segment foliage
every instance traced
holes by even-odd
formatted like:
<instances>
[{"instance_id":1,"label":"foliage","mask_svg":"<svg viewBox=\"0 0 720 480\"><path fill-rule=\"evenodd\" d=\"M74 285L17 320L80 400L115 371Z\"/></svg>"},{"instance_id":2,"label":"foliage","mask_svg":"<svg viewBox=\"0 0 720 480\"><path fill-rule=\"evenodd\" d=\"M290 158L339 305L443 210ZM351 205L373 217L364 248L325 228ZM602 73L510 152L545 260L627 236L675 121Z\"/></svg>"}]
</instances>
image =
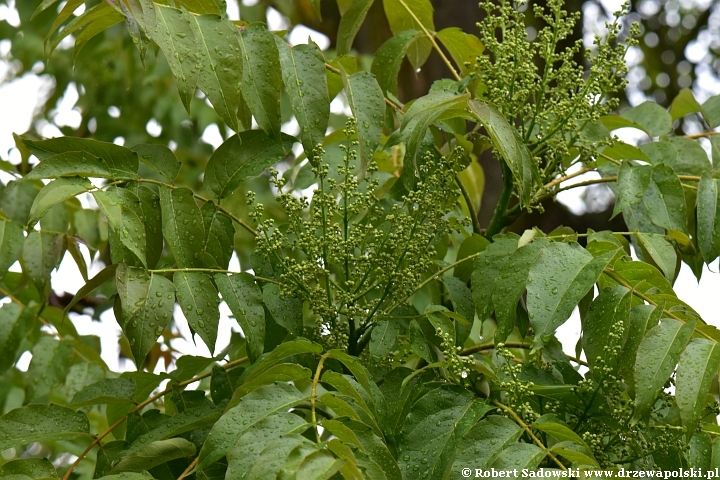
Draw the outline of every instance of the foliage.
<instances>
[{"instance_id":1,"label":"foliage","mask_svg":"<svg viewBox=\"0 0 720 480\"><path fill-rule=\"evenodd\" d=\"M649 101L615 115L616 96L624 86L624 56L636 30L625 33L618 18L586 52L580 44L561 46L577 19L555 1L531 11L545 25L534 42L525 37L525 4L481 3L487 15L476 36L455 28L435 32L430 1L385 0L383 4L393 36L380 48L368 72L349 52L372 1L342 2L337 57L310 43L293 46L263 24L227 20L222 2L203 0L89 2L83 14L70 15L82 2L69 1L60 11L44 43L49 53L73 34L76 54L109 27L124 22L142 61L166 65L176 78L180 100L191 116L208 105L195 100L201 93L233 133L202 166L183 161L166 144L121 145L82 137L16 138L24 162L1 166L16 178L0 189L0 294L9 300L0 307L0 393L6 412L0 419L0 449L40 451L45 459L21 457L0 465L1 474L21 478L233 478L362 479L462 478L462 468L536 468L670 469L716 465L715 450L720 333L675 295L672 286L683 261L697 272L720 255L719 186L713 164L699 142L707 137L714 147L720 102L716 96L700 105L687 89L666 109ZM623 216L628 232L528 229L521 237L503 229L567 188L605 182L617 196L614 214ZM103 362L97 337L80 335L68 314L97 292L94 317L111 308L124 333L122 353L134 361L138 372L111 372ZM212 357L168 358L174 323L184 321L212 351L217 341L221 298L243 331ZM403 58L420 68L434 49L454 77L436 82L428 93L404 104L397 98L397 76ZM477 211L483 188L480 155L491 155L503 166L503 192L487 229L479 226ZM67 251L88 281L62 311L53 301L51 275ZM555 334L578 307L583 326L574 357L565 353ZM709 131L695 135L678 135L674 122L691 114L703 120ZM330 104L342 90L352 115L333 129ZM610 132L628 126L647 136L640 147L621 142ZM228 271L232 254L247 249L245 272ZM297 138L280 131L290 111L300 127ZM105 268L90 279L82 248ZM33 354L26 372L18 368L17 359L27 350ZM565 182L592 170L598 177L568 186ZM189 186L176 179L188 167L197 177ZM53 0L39 5L37 16L52 14ZM173 371L159 369L160 358L176 363ZM80 196L89 194L97 208L82 206ZM237 247L237 227L250 239ZM573 60L582 49L587 65Z\"/></svg>"}]
</instances>

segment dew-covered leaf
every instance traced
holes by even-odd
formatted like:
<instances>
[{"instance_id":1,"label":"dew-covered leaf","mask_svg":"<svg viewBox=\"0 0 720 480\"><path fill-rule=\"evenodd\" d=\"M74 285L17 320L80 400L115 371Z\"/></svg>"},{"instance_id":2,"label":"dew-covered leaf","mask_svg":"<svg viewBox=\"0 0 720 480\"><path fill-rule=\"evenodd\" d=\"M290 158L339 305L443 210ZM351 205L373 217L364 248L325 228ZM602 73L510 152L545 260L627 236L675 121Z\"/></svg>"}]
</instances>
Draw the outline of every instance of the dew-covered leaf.
<instances>
[{"instance_id":1,"label":"dew-covered leaf","mask_svg":"<svg viewBox=\"0 0 720 480\"><path fill-rule=\"evenodd\" d=\"M118 403L127 403L133 401L136 391L136 385L134 380L122 378L113 378L100 381L92 384L86 387L74 395L69 405L75 408L84 406L101 404Z\"/></svg>"},{"instance_id":2,"label":"dew-covered leaf","mask_svg":"<svg viewBox=\"0 0 720 480\"><path fill-rule=\"evenodd\" d=\"M694 338L685 348L679 358L675 383L675 399L680 411L681 418L686 429L690 432L694 431L697 421L702 416L705 406L706 398L709 391L713 378L718 372L720 365L720 345L716 342L701 338Z\"/></svg>"},{"instance_id":3,"label":"dew-covered leaf","mask_svg":"<svg viewBox=\"0 0 720 480\"><path fill-rule=\"evenodd\" d=\"M69 178L59 178L45 185L35 198L30 211L29 224L33 225L49 211L54 206L78 195L86 192L93 188L91 183L86 178L74 177Z\"/></svg>"},{"instance_id":4,"label":"dew-covered leaf","mask_svg":"<svg viewBox=\"0 0 720 480\"><path fill-rule=\"evenodd\" d=\"M17 447L38 441L68 440L89 433L89 422L84 413L74 411L68 408L53 404L45 405L33 404L11 410L0 418L0 449L5 450L12 447Z\"/></svg>"},{"instance_id":5,"label":"dew-covered leaf","mask_svg":"<svg viewBox=\"0 0 720 480\"><path fill-rule=\"evenodd\" d=\"M25 239L23 229L21 225L10 220L0 219L0 280L2 280L10 267L19 259L22 252Z\"/></svg>"},{"instance_id":6,"label":"dew-covered leaf","mask_svg":"<svg viewBox=\"0 0 720 480\"><path fill-rule=\"evenodd\" d=\"M180 268L197 268L203 266L202 260L199 256L198 245L202 245L205 239L204 222L199 208L194 198L192 190L185 188L172 189L162 186L160 190L160 197L163 222L162 229L163 235L175 257L176 262Z\"/></svg>"},{"instance_id":7,"label":"dew-covered leaf","mask_svg":"<svg viewBox=\"0 0 720 480\"><path fill-rule=\"evenodd\" d=\"M175 272L173 278L178 302L190 326L203 340L211 353L214 351L217 338L217 333L219 321L219 301L218 293L209 275L199 272Z\"/></svg>"},{"instance_id":8,"label":"dew-covered leaf","mask_svg":"<svg viewBox=\"0 0 720 480\"><path fill-rule=\"evenodd\" d=\"M247 342L249 357L253 361L261 355L264 349L265 331L265 312L263 306L262 292L255 282L253 276L247 273L231 274L216 274L214 278L223 299L227 304L242 329Z\"/></svg>"},{"instance_id":9,"label":"dew-covered leaf","mask_svg":"<svg viewBox=\"0 0 720 480\"><path fill-rule=\"evenodd\" d=\"M38 309L38 305L35 305L24 308L15 303L5 303L0 306L0 374L4 373L13 365L17 358L17 353L22 341L32 329Z\"/></svg>"},{"instance_id":10,"label":"dew-covered leaf","mask_svg":"<svg viewBox=\"0 0 720 480\"><path fill-rule=\"evenodd\" d=\"M418 35L418 30L410 30L400 31L380 46L380 47L375 53L371 69L371 73L375 75L378 82L383 92L388 92L396 96L398 95L398 75L409 46Z\"/></svg>"},{"instance_id":11,"label":"dew-covered leaf","mask_svg":"<svg viewBox=\"0 0 720 480\"><path fill-rule=\"evenodd\" d=\"M433 17L434 10L430 0L383 0L384 9L392 32L395 34L411 29L419 31L425 31L433 32L435 28ZM407 52L408 58L412 66L416 69L421 67L425 62L429 56L432 49L432 42L424 36L419 38L410 45Z\"/></svg>"},{"instance_id":12,"label":"dew-covered leaf","mask_svg":"<svg viewBox=\"0 0 720 480\"><path fill-rule=\"evenodd\" d=\"M182 165L177 159L174 153L167 146L160 144L139 144L132 147L132 151L138 154L140 161L162 176L167 180L171 182L175 179Z\"/></svg>"},{"instance_id":13,"label":"dew-covered leaf","mask_svg":"<svg viewBox=\"0 0 720 480\"><path fill-rule=\"evenodd\" d=\"M175 459L189 457L196 453L196 446L189 441L183 438L173 438L169 439L156 441L143 446L131 453L123 457L115 464L110 473L114 473L128 471L138 471L149 470L154 467Z\"/></svg>"},{"instance_id":14,"label":"dew-covered leaf","mask_svg":"<svg viewBox=\"0 0 720 480\"><path fill-rule=\"evenodd\" d=\"M343 71L342 78L349 105L355 119L359 145L361 164L360 172L364 172L380 142L381 138L385 109L383 93L374 75L368 72L359 72L349 75Z\"/></svg>"}]
</instances>

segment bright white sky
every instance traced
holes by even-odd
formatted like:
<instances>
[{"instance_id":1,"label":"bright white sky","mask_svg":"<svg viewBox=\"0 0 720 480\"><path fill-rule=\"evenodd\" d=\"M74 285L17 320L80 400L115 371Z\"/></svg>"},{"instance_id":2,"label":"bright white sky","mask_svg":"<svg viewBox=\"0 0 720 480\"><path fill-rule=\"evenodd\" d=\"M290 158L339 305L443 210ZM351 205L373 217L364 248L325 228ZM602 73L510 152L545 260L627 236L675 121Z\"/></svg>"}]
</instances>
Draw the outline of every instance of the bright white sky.
<instances>
[{"instance_id":1,"label":"bright white sky","mask_svg":"<svg viewBox=\"0 0 720 480\"><path fill-rule=\"evenodd\" d=\"M0 158L13 160L17 154L11 150L14 146L13 133L24 133L31 125L35 109L43 103L53 85L51 79L41 74L41 64L36 65L34 72L1 84L10 65L6 61L10 46L9 40L0 40L0 103L3 113L0 117ZM714 296L720 292L720 278L717 260L704 274L699 284L688 267L684 263L674 287L679 297L696 309L708 323L720 326L720 318ZM74 316L73 321L81 334L91 334L100 336L102 343L102 356L110 368L116 371L135 369L131 362L118 363L117 339L121 331L110 309L101 316L101 322L94 322L87 316ZM85 283L71 257L67 254L58 270L53 273L53 287L73 294ZM78 97L77 91L73 86L58 103L52 116L56 124L74 125L80 120L80 113L73 110ZM573 355L580 332L579 318L577 313L557 332L566 352ZM214 351L219 351L228 344L231 329L239 330L236 323L229 318L230 312L224 302L221 306L221 318L218 343ZM300 25L290 33L290 40L292 44L305 43L310 36L323 50L329 43L327 37ZM196 335L196 345L189 341L181 339L173 340L173 347L184 353L207 356L212 353ZM583 212L582 187L562 193L560 200L578 213ZM223 141L217 126L213 125L203 134L203 140L216 147ZM11 7L0 5L0 21L18 24L17 14ZM267 20L273 29L286 28L285 20L277 11L270 9ZM176 304L176 317L180 332L186 340L190 338L190 333L181 311ZM48 137L60 135L59 130L53 124L36 125L42 133ZM239 18L236 0L228 0L228 15L235 19ZM238 260L234 255L229 270L239 271ZM30 354L26 352L19 365L26 367L30 359ZM344 106L333 101L333 111L342 111ZM0 181L6 182L11 178L0 171ZM147 126L149 131L162 127L151 123ZM582 176L571 181L578 182L597 174L592 173L586 178ZM100 267L95 265L90 275L96 274ZM20 271L17 263L12 269ZM288 129L295 129L295 125L289 125ZM638 104L645 98L638 98Z\"/></svg>"}]
</instances>

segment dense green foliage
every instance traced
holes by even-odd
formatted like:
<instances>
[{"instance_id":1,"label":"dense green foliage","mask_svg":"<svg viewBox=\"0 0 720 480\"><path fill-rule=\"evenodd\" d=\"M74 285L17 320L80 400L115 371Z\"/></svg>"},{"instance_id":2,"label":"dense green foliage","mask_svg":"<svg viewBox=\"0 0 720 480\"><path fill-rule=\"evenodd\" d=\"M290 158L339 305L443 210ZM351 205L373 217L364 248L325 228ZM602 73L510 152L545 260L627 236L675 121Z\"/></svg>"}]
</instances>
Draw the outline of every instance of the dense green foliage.
<instances>
[{"instance_id":1,"label":"dense green foliage","mask_svg":"<svg viewBox=\"0 0 720 480\"><path fill-rule=\"evenodd\" d=\"M720 96L700 104L684 89L668 110L650 101L614 115L625 80L625 55L637 28L622 29L622 11L590 48L563 44L577 20L556 0L544 6L485 2L478 35L451 28L436 32L428 0L383 0L393 37L379 48L370 66L348 53L373 1L337 1L342 14L335 57L311 43L293 46L263 24L227 20L222 2L203 0L89 2L83 14L70 15L83 1L70 0L60 11L44 43L49 54L69 35L75 35L75 55L103 31L123 21L141 59L167 67L175 76L181 102L191 115L209 105L233 133L203 165L183 161L165 144L120 145L82 137L15 138L24 161L0 166L16 178L0 189L0 295L8 300L0 309L0 399L16 407L0 417L0 450L37 445L45 458L17 458L0 466L0 474L9 478L206 479L226 478L369 479L463 478L462 468L541 468L664 469L717 466L719 333L673 293L681 261L697 272L720 255L720 184L716 176ZM503 230L565 189L605 182L616 195L614 214L623 216L628 232L529 229L521 236ZM111 308L124 333L122 353L134 361L137 372L113 373L103 362L97 337L79 335L68 313L81 304L96 317ZM87 278L82 244L103 267L62 310L52 303L51 274L67 251ZM404 104L397 97L397 78L403 59L420 68L434 49L453 76L436 82L426 94ZM158 373L176 322L185 321L215 357L180 356L173 371ZM503 191L486 230L477 222L483 185L479 156L491 154L503 169ZM565 354L555 333L578 307L583 326L574 357ZM227 348L215 353L222 300L244 333L234 334ZM691 115L707 124L707 133L680 135L676 122ZM628 126L645 135L640 147L621 142L611 132ZM343 92L352 116L339 122L330 112L330 103ZM545 27L529 42L524 22L530 14ZM300 128L297 137L280 131L291 114ZM599 177L569 186L566 181L593 170ZM26 372L17 368L17 359L27 350L33 354ZM56 1L43 0L36 15L53 14ZM90 194L98 208L84 208L76 196ZM189 168L202 183L176 180ZM236 252L245 272L227 271ZM712 160L698 142L710 141ZM19 259L22 273L8 270Z\"/></svg>"}]
</instances>

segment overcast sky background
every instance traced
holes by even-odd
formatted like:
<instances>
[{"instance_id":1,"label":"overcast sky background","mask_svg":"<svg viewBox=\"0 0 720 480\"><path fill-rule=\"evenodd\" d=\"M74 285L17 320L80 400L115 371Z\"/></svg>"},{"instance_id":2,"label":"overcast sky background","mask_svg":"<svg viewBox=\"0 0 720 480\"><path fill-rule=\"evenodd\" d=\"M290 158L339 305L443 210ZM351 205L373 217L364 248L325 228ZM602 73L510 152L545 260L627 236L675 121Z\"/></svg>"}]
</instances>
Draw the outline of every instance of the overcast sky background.
<instances>
[{"instance_id":1,"label":"overcast sky background","mask_svg":"<svg viewBox=\"0 0 720 480\"><path fill-rule=\"evenodd\" d=\"M53 86L51 78L42 75L42 63L38 62L31 73L0 84L0 158L17 162L19 157L14 148L13 133L23 134L30 126L36 109L43 104ZM678 296L698 311L706 322L720 327L720 316L716 294L720 296L720 277L717 261L705 270L699 285L689 268L684 263L674 287ZM102 343L102 357L111 369L118 371L135 369L131 362L118 361L117 337L122 333L110 309L101 316L101 322L92 321L88 316L74 315L73 321L81 334L92 334L100 336ZM55 125L46 123L36 126L43 135L49 137L62 135L56 125L77 125L81 120L80 112L74 109L79 94L75 88L69 88L55 107L53 118ZM85 283L70 255L66 255L58 270L53 273L53 288L73 294ZM172 340L172 347L184 353L207 356L212 353L196 335L195 344L190 340L190 332L180 309L176 304L176 323L184 338ZM576 311L571 319L559 329L558 335L567 353L574 355L575 345L580 333L580 322ZM239 331L236 321L230 319L228 306L223 302L221 306L221 317L218 340L215 351L220 351L228 343L231 329ZM323 50L330 44L326 36L299 25L290 32L289 39L292 44L305 43L310 36ZM561 193L559 199L578 214L586 208L582 198L585 189L578 188ZM13 6L13 0L9 0L9 6L0 4L0 21L7 21L15 26L20 22ZM10 50L10 40L0 40L0 82L6 75L9 65L5 60ZM217 126L211 125L204 133L203 140L216 147L223 141ZM277 11L270 9L267 18L271 29L287 29L287 23ZM702 92L696 92L701 102L710 94L720 93L720 85L705 79ZM227 0L230 19L239 19L237 0ZM284 126L284 131L296 135L297 123L293 122ZM570 183L579 182L599 175L592 173L574 178ZM19 367L26 368L31 356L27 351L19 363ZM617 131L624 140L633 141L632 132ZM333 110L346 110L340 99L333 102ZM637 104L645 100L644 96L630 95L631 102ZM239 271L239 263L234 255L229 270ZM151 121L147 124L149 133L162 127ZM0 181L6 182L12 177L0 171ZM606 189L594 191L601 196L613 195ZM94 265L91 275L97 273L102 266ZM620 2L607 0L616 10ZM631 65L638 60L631 54L628 59ZM88 198L81 199L86 207L92 203ZM11 270L20 271L17 263ZM250 4L254 0L243 0ZM88 263L90 258L85 249Z\"/></svg>"}]
</instances>

